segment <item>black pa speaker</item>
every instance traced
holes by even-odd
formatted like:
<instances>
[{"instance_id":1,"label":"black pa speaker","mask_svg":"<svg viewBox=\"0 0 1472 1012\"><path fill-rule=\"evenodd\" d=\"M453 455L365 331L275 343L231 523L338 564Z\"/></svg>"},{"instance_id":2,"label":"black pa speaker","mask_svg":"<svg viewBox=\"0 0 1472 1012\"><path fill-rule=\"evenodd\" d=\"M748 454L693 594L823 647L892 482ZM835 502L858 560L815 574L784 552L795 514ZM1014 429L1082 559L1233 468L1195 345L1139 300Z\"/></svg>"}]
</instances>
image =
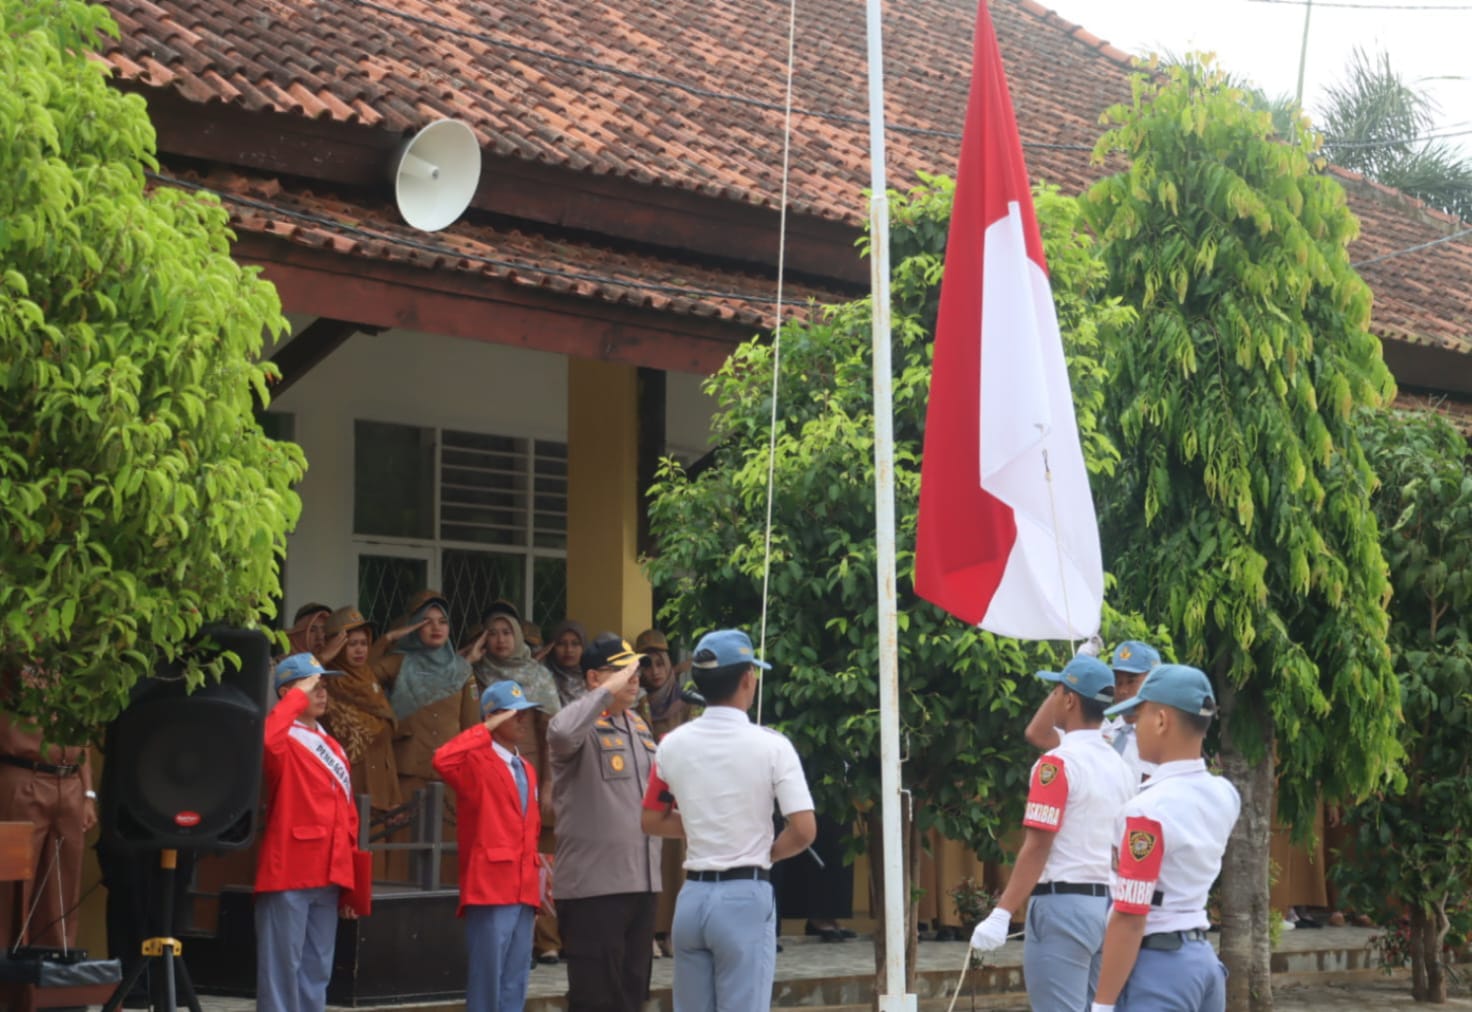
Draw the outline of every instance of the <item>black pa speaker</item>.
<instances>
[{"instance_id":1,"label":"black pa speaker","mask_svg":"<svg viewBox=\"0 0 1472 1012\"><path fill-rule=\"evenodd\" d=\"M166 849L231 850L248 846L254 838L262 777L264 719L270 705L272 650L266 634L259 632L211 626L200 635L199 649L211 653L234 652L241 665L227 664L220 682L206 684L191 694L177 673L161 670L135 687L129 706L107 730L105 750L106 761L100 798L103 829L118 848L132 852Z\"/></svg>"}]
</instances>

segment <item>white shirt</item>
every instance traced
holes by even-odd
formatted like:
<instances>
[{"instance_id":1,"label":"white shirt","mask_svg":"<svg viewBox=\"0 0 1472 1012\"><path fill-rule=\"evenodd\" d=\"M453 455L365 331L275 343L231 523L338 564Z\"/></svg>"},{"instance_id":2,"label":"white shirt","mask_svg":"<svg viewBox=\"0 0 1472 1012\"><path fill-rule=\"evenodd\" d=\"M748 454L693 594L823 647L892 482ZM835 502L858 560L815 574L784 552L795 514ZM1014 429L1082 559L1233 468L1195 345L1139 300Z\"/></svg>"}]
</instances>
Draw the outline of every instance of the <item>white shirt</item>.
<instances>
[{"instance_id":1,"label":"white shirt","mask_svg":"<svg viewBox=\"0 0 1472 1012\"><path fill-rule=\"evenodd\" d=\"M1053 844L1039 883L1105 884L1109 883L1117 813L1137 792L1131 769L1094 728L1063 733L1059 746L1040 758L1033 767L1023 826L1055 832Z\"/></svg>"},{"instance_id":2,"label":"white shirt","mask_svg":"<svg viewBox=\"0 0 1472 1012\"><path fill-rule=\"evenodd\" d=\"M520 762L519 750L512 751L493 739L492 742L493 750L507 765L513 779L513 783L517 783L517 767ZM538 795L534 792L528 802L535 800ZM522 773L525 774L525 766Z\"/></svg>"},{"instance_id":3,"label":"white shirt","mask_svg":"<svg viewBox=\"0 0 1472 1012\"><path fill-rule=\"evenodd\" d=\"M696 871L718 871L748 866L770 867L770 849L774 840L773 801L785 816L815 808L796 751L783 734L752 724L745 712L730 706L712 706L698 718L669 732L658 746L645 807L663 807L662 794L673 796L682 819L687 843L685 869Z\"/></svg>"},{"instance_id":4,"label":"white shirt","mask_svg":"<svg viewBox=\"0 0 1472 1012\"><path fill-rule=\"evenodd\" d=\"M1125 805L1119 818L1118 868L1111 887L1115 908L1125 913L1147 915L1145 932L1180 931L1210 927L1206 908L1208 891L1220 872L1223 854L1240 809L1239 793L1227 779L1208 773L1202 759L1162 763L1134 799Z\"/></svg>"},{"instance_id":5,"label":"white shirt","mask_svg":"<svg viewBox=\"0 0 1472 1012\"><path fill-rule=\"evenodd\" d=\"M1153 775L1157 767L1156 764L1141 759L1138 750L1138 742L1134 725L1121 716L1106 718L1100 728L1100 733L1122 757L1134 773L1137 786Z\"/></svg>"}]
</instances>

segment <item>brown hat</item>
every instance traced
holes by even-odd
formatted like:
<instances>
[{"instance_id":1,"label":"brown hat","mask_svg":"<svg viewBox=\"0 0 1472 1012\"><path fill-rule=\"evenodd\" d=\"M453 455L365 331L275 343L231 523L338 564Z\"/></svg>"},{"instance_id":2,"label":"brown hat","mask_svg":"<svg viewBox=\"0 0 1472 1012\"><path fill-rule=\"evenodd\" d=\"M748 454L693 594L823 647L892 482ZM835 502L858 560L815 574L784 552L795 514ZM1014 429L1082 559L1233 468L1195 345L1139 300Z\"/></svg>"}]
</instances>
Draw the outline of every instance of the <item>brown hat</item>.
<instances>
[{"instance_id":1,"label":"brown hat","mask_svg":"<svg viewBox=\"0 0 1472 1012\"><path fill-rule=\"evenodd\" d=\"M450 611L450 605L447 599L438 590L426 589L417 593L409 600L407 608L407 617L411 617L427 606L432 605L438 606L448 618Z\"/></svg>"},{"instance_id":2,"label":"brown hat","mask_svg":"<svg viewBox=\"0 0 1472 1012\"><path fill-rule=\"evenodd\" d=\"M668 642L664 633L656 629L647 629L637 637L634 647L635 652L642 653L653 651L670 652Z\"/></svg>"},{"instance_id":3,"label":"brown hat","mask_svg":"<svg viewBox=\"0 0 1472 1012\"><path fill-rule=\"evenodd\" d=\"M539 624L524 620L521 625L524 640L527 645L533 647L539 647L543 645L543 636Z\"/></svg>"},{"instance_id":4,"label":"brown hat","mask_svg":"<svg viewBox=\"0 0 1472 1012\"><path fill-rule=\"evenodd\" d=\"M332 611L330 606L315 602L302 605L295 613L291 631L303 631L312 625L318 615L329 615Z\"/></svg>"},{"instance_id":5,"label":"brown hat","mask_svg":"<svg viewBox=\"0 0 1472 1012\"><path fill-rule=\"evenodd\" d=\"M325 631L328 637L366 627L372 632L372 623L364 617L356 606L349 605L338 609L330 614L326 622Z\"/></svg>"}]
</instances>

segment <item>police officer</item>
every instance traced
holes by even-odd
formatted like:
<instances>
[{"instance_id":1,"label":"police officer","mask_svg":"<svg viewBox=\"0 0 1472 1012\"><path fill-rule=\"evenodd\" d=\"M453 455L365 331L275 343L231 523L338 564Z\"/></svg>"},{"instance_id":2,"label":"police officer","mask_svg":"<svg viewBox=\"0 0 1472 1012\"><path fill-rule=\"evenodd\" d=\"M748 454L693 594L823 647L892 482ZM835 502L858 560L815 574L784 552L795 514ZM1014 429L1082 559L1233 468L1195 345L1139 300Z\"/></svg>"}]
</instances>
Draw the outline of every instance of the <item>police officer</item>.
<instances>
[{"instance_id":1,"label":"police officer","mask_svg":"<svg viewBox=\"0 0 1472 1012\"><path fill-rule=\"evenodd\" d=\"M1207 772L1201 745L1217 708L1211 684L1202 670L1174 663L1152 669L1133 698L1110 708L1108 714L1133 713L1140 758L1157 765L1141 792L1123 808L1117 846L1118 868L1112 883L1113 908L1106 935L1102 969L1092 1012L1221 1012L1226 1008L1225 970L1206 938L1208 890L1220 871L1223 853L1241 807L1237 790L1225 779Z\"/></svg>"},{"instance_id":2,"label":"police officer","mask_svg":"<svg viewBox=\"0 0 1472 1012\"><path fill-rule=\"evenodd\" d=\"M1123 703L1133 698L1145 676L1161 663L1160 653L1153 647L1135 639L1119 643L1113 653L1110 664L1114 672L1115 704ZM1138 785L1153 773L1153 765L1141 759L1131 717L1126 715L1106 719L1101 729L1105 737L1130 766L1135 775L1135 781Z\"/></svg>"},{"instance_id":3,"label":"police officer","mask_svg":"<svg viewBox=\"0 0 1472 1012\"><path fill-rule=\"evenodd\" d=\"M1113 830L1117 813L1137 791L1130 769L1099 733L1099 725L1114 693L1114 674L1095 657L1077 656L1059 672L1041 671L1036 676L1055 685L1038 710L1048 726L1062 729L1061 742L1034 764L1023 822L1025 836L1012 873L995 909L973 931L972 946L983 951L1002 946L1013 916L1029 896L1023 963L1030 1005L1035 1012L1074 1012L1090 1002L1098 977L1107 916Z\"/></svg>"},{"instance_id":4,"label":"police officer","mask_svg":"<svg viewBox=\"0 0 1472 1012\"><path fill-rule=\"evenodd\" d=\"M693 658L692 676L708 707L700 717L671 731L660 743L644 800L643 827L649 834L687 840L686 880L677 900L672 931L675 958L673 996L675 1012L763 1012L770 1007L775 966L775 899L769 878L772 863L802 852L817 836L813 802L796 751L784 736L751 723L746 713L756 696L757 670L771 667L755 657L750 638L740 630L720 630L700 639ZM772 816L774 802L788 821L780 835L775 835Z\"/></svg>"}]
</instances>

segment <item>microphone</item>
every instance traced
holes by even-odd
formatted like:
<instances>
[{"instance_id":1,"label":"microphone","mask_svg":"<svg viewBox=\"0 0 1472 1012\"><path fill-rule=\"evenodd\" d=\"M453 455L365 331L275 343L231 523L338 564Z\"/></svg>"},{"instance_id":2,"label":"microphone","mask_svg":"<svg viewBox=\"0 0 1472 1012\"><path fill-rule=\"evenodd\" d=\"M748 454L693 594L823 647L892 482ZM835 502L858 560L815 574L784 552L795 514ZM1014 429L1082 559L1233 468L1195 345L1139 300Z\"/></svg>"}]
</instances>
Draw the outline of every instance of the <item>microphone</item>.
<instances>
[{"instance_id":1,"label":"microphone","mask_svg":"<svg viewBox=\"0 0 1472 1012\"><path fill-rule=\"evenodd\" d=\"M678 694L681 701L694 706L707 707L707 702L703 695L694 688L689 685L680 689Z\"/></svg>"}]
</instances>

